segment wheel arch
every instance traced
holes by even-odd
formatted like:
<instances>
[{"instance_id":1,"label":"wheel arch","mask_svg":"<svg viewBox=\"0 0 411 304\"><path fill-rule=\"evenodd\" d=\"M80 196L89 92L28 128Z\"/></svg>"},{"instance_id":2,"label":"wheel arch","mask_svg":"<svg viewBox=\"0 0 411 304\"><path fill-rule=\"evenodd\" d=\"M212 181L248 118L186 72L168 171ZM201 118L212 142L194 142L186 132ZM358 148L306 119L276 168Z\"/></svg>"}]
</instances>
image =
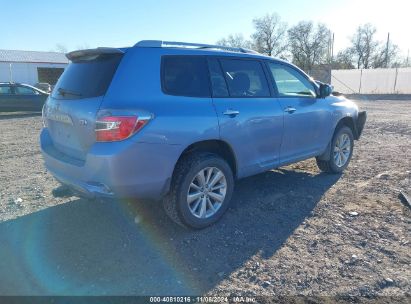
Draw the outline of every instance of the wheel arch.
<instances>
[{"instance_id":1,"label":"wheel arch","mask_svg":"<svg viewBox=\"0 0 411 304\"><path fill-rule=\"evenodd\" d=\"M234 152L231 146L226 142L222 140L202 140L204 141L199 141L191 144L184 149L180 155L176 163L177 164L185 155L196 152L207 152L216 154L220 156L227 161L229 165L233 172L234 177L238 176L237 175L237 160Z\"/></svg>"},{"instance_id":2,"label":"wheel arch","mask_svg":"<svg viewBox=\"0 0 411 304\"><path fill-rule=\"evenodd\" d=\"M216 154L220 156L227 161L233 173L234 179L236 179L238 170L237 160L234 152L230 145L226 142L222 140L202 140L191 144L184 149L181 153L174 165L173 171L171 177L167 181L165 186L162 191L162 196L168 193L173 180L174 180L175 176L174 177L176 166L181 160L185 156L191 153L200 152L207 152Z\"/></svg>"},{"instance_id":3,"label":"wheel arch","mask_svg":"<svg viewBox=\"0 0 411 304\"><path fill-rule=\"evenodd\" d=\"M353 134L355 140L356 138L356 141L359 137L358 130L353 118L350 116L345 116L339 120L334 130L333 137L337 130L343 126L346 126L350 128Z\"/></svg>"}]
</instances>

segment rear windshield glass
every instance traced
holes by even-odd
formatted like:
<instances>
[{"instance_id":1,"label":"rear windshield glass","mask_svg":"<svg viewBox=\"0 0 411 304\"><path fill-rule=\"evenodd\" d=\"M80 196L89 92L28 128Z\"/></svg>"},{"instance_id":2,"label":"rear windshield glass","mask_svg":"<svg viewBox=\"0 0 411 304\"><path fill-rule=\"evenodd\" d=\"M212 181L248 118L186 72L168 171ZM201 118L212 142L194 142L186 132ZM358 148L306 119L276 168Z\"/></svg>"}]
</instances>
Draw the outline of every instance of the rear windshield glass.
<instances>
[{"instance_id":1,"label":"rear windshield glass","mask_svg":"<svg viewBox=\"0 0 411 304\"><path fill-rule=\"evenodd\" d=\"M77 60L71 63L65 70L59 79L52 94L53 98L62 99L74 99L87 98L101 96L105 94L122 57L122 54L102 54Z\"/></svg>"}]
</instances>

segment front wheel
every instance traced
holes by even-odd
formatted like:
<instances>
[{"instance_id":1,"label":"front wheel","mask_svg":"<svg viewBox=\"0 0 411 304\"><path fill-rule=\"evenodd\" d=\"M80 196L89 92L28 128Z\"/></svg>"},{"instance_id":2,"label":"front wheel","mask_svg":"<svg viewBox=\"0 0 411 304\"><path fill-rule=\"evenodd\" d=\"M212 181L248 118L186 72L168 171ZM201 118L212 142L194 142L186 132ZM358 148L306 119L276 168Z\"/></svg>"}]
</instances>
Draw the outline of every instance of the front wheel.
<instances>
[{"instance_id":1,"label":"front wheel","mask_svg":"<svg viewBox=\"0 0 411 304\"><path fill-rule=\"evenodd\" d=\"M173 221L185 227L200 229L208 226L216 222L228 208L231 198L234 186L234 179L232 170L225 160L217 155L208 153L197 153L183 157L176 166L170 191L164 200L164 207L166 212Z\"/></svg>"},{"instance_id":2,"label":"front wheel","mask_svg":"<svg viewBox=\"0 0 411 304\"><path fill-rule=\"evenodd\" d=\"M354 139L352 131L349 127L343 126L336 131L332 139L329 160L322 160L317 157L316 159L319 169L325 172L332 173L339 173L343 172L348 165L351 159L353 151L354 143Z\"/></svg>"}]
</instances>

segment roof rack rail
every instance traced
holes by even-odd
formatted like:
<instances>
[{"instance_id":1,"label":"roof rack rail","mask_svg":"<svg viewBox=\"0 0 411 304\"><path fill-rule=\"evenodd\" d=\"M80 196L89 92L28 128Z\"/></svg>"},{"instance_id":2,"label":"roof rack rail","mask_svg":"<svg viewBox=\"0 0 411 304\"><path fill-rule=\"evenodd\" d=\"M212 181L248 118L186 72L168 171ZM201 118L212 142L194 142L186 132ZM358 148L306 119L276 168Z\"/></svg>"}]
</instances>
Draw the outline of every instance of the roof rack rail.
<instances>
[{"instance_id":1,"label":"roof rack rail","mask_svg":"<svg viewBox=\"0 0 411 304\"><path fill-rule=\"evenodd\" d=\"M136 47L155 47L159 48L162 47L181 48L202 49L216 49L225 51L236 52L251 54L259 54L258 52L244 48L236 47L223 46L219 45L201 44L196 43L178 42L171 41L153 40L143 40L133 45Z\"/></svg>"}]
</instances>

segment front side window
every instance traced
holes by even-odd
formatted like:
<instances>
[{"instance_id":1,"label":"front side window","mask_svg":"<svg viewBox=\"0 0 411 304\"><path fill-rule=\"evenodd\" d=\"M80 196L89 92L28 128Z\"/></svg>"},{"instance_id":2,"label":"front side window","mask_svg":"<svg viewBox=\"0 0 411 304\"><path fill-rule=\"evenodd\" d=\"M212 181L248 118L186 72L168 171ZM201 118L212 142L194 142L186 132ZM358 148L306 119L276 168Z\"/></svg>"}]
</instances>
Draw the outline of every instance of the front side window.
<instances>
[{"instance_id":1,"label":"front side window","mask_svg":"<svg viewBox=\"0 0 411 304\"><path fill-rule=\"evenodd\" d=\"M35 89L34 91L32 88L21 86L16 86L15 89L15 94L22 95L36 95Z\"/></svg>"},{"instance_id":2,"label":"front side window","mask_svg":"<svg viewBox=\"0 0 411 304\"><path fill-rule=\"evenodd\" d=\"M162 59L162 86L163 92L170 95L194 97L210 97L209 81L208 74L207 63L205 57L201 56L164 56Z\"/></svg>"},{"instance_id":3,"label":"front side window","mask_svg":"<svg viewBox=\"0 0 411 304\"><path fill-rule=\"evenodd\" d=\"M1 94L5 95L12 94L11 89L11 87L9 86L0 86L0 94Z\"/></svg>"},{"instance_id":4,"label":"front side window","mask_svg":"<svg viewBox=\"0 0 411 304\"><path fill-rule=\"evenodd\" d=\"M291 68L284 65L273 63L269 63L269 68L271 72L278 90L279 97L305 97L316 98L316 94L313 85L302 75L297 71Z\"/></svg>"},{"instance_id":5,"label":"front side window","mask_svg":"<svg viewBox=\"0 0 411 304\"><path fill-rule=\"evenodd\" d=\"M260 61L235 59L221 59L220 61L227 84L230 96L233 97L269 97L270 93L266 78Z\"/></svg>"}]
</instances>

